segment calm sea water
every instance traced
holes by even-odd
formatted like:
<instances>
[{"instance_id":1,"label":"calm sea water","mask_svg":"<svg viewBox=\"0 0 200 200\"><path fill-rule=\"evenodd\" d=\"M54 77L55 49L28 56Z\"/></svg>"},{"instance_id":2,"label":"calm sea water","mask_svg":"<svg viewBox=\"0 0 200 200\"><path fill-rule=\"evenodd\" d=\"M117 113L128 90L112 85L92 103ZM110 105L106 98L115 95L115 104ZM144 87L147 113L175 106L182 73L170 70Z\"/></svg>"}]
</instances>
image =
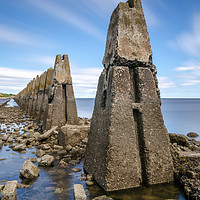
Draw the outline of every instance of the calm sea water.
<instances>
[{"instance_id":1,"label":"calm sea water","mask_svg":"<svg viewBox=\"0 0 200 200\"><path fill-rule=\"evenodd\" d=\"M175 133L180 134L187 135L188 132L196 132L200 135L200 99L162 99L162 105L161 107L165 124L167 128L169 133ZM95 99L76 99L78 113L80 117L84 117L91 118L93 113L94 103ZM200 137L196 138L196 139L200 141Z\"/></svg>"}]
</instances>

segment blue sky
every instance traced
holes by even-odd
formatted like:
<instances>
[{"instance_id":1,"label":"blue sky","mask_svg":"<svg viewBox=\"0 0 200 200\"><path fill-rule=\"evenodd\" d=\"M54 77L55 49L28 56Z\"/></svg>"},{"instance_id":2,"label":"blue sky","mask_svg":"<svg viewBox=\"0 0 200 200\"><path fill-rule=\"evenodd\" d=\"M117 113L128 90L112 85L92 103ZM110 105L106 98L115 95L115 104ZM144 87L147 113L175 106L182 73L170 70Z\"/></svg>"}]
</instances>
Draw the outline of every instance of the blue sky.
<instances>
[{"instance_id":1,"label":"blue sky","mask_svg":"<svg viewBox=\"0 0 200 200\"><path fill-rule=\"evenodd\" d=\"M56 54L68 54L69 56L75 94L76 97L95 97L97 83L99 75L103 68L102 61L105 49L106 38L110 17L114 9L121 0L34 0L33 0L0 0L0 92L17 93L25 87L28 82L38 74L40 74L50 67L53 67ZM186 97L196 97L200 98L200 0L194 0L188 1L184 0L142 0L153 52L153 59L158 71L159 87L161 91L161 96L166 98L177 97L181 98Z\"/></svg>"}]
</instances>

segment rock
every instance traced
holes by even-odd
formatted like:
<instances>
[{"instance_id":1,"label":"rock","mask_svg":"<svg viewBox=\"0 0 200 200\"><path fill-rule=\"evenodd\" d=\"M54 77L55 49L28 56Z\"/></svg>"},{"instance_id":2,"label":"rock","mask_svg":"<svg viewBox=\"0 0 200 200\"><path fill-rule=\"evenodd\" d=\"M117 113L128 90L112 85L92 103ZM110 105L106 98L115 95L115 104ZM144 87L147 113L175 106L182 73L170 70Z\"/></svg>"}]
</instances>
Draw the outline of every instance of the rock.
<instances>
[{"instance_id":1,"label":"rock","mask_svg":"<svg viewBox=\"0 0 200 200\"><path fill-rule=\"evenodd\" d=\"M0 185L0 194L2 190L3 190L4 186L5 185Z\"/></svg>"},{"instance_id":2,"label":"rock","mask_svg":"<svg viewBox=\"0 0 200 200\"><path fill-rule=\"evenodd\" d=\"M90 186L94 185L94 182L92 181L86 181L86 183L89 187Z\"/></svg>"},{"instance_id":3,"label":"rock","mask_svg":"<svg viewBox=\"0 0 200 200\"><path fill-rule=\"evenodd\" d=\"M83 170L79 168L78 168L72 168L72 171L77 172L79 172Z\"/></svg>"},{"instance_id":4,"label":"rock","mask_svg":"<svg viewBox=\"0 0 200 200\"><path fill-rule=\"evenodd\" d=\"M193 138L200 136L196 133L192 132L188 133L187 132L187 136Z\"/></svg>"},{"instance_id":5,"label":"rock","mask_svg":"<svg viewBox=\"0 0 200 200\"><path fill-rule=\"evenodd\" d=\"M6 183L2 193L2 197L1 200L15 200L17 196L16 190L17 188L17 182L16 180L14 181L9 181Z\"/></svg>"},{"instance_id":6,"label":"rock","mask_svg":"<svg viewBox=\"0 0 200 200\"><path fill-rule=\"evenodd\" d=\"M0 140L0 150L2 148L3 144L3 142L1 138Z\"/></svg>"},{"instance_id":7,"label":"rock","mask_svg":"<svg viewBox=\"0 0 200 200\"><path fill-rule=\"evenodd\" d=\"M37 158L29 158L27 159L34 163L37 162Z\"/></svg>"},{"instance_id":8,"label":"rock","mask_svg":"<svg viewBox=\"0 0 200 200\"><path fill-rule=\"evenodd\" d=\"M48 139L58 127L59 126L55 126L53 127L49 130L47 131L43 134L38 137L38 141L39 139L40 141Z\"/></svg>"},{"instance_id":9,"label":"rock","mask_svg":"<svg viewBox=\"0 0 200 200\"><path fill-rule=\"evenodd\" d=\"M24 144L18 144L12 148L14 149L12 150L17 151L22 151L26 149L26 145Z\"/></svg>"},{"instance_id":10,"label":"rock","mask_svg":"<svg viewBox=\"0 0 200 200\"><path fill-rule=\"evenodd\" d=\"M8 136L4 134L2 134L1 136L0 134L0 139L4 141L6 141L8 138Z\"/></svg>"},{"instance_id":11,"label":"rock","mask_svg":"<svg viewBox=\"0 0 200 200\"><path fill-rule=\"evenodd\" d=\"M188 147L189 145L189 141L187 137L183 135L177 134L169 133L170 141L173 145L173 143L178 143L176 144Z\"/></svg>"},{"instance_id":12,"label":"rock","mask_svg":"<svg viewBox=\"0 0 200 200\"><path fill-rule=\"evenodd\" d=\"M68 151L72 150L72 146L71 145L67 145L66 150Z\"/></svg>"},{"instance_id":13,"label":"rock","mask_svg":"<svg viewBox=\"0 0 200 200\"><path fill-rule=\"evenodd\" d=\"M58 194L63 192L63 189L61 188L56 188L55 193L57 193Z\"/></svg>"},{"instance_id":14,"label":"rock","mask_svg":"<svg viewBox=\"0 0 200 200\"><path fill-rule=\"evenodd\" d=\"M63 146L55 145L54 144L54 149L57 150L63 150Z\"/></svg>"},{"instance_id":15,"label":"rock","mask_svg":"<svg viewBox=\"0 0 200 200\"><path fill-rule=\"evenodd\" d=\"M39 150L37 151L36 152L36 156L39 158L46 154L47 153L43 150Z\"/></svg>"},{"instance_id":16,"label":"rock","mask_svg":"<svg viewBox=\"0 0 200 200\"><path fill-rule=\"evenodd\" d=\"M87 180L92 181L93 180L93 176L91 174L87 174Z\"/></svg>"},{"instance_id":17,"label":"rock","mask_svg":"<svg viewBox=\"0 0 200 200\"><path fill-rule=\"evenodd\" d=\"M68 164L74 165L76 165L81 162L78 160L72 160L68 162L70 163Z\"/></svg>"},{"instance_id":18,"label":"rock","mask_svg":"<svg viewBox=\"0 0 200 200\"><path fill-rule=\"evenodd\" d=\"M59 166L62 167L66 167L68 164L62 160L59 162Z\"/></svg>"},{"instance_id":19,"label":"rock","mask_svg":"<svg viewBox=\"0 0 200 200\"><path fill-rule=\"evenodd\" d=\"M51 147L47 144L43 144L45 145L41 145L41 149L44 150L49 150Z\"/></svg>"},{"instance_id":20,"label":"rock","mask_svg":"<svg viewBox=\"0 0 200 200\"><path fill-rule=\"evenodd\" d=\"M86 138L88 135L88 134L90 127L89 125L80 125L82 126L74 125L70 125L66 124L65 126L61 127L61 130L59 130L58 138L59 144L63 146L67 146L68 144L68 149L70 146L74 147L80 144L81 144L82 140Z\"/></svg>"},{"instance_id":21,"label":"rock","mask_svg":"<svg viewBox=\"0 0 200 200\"><path fill-rule=\"evenodd\" d=\"M112 198L108 197L105 195L97 197L96 197L91 200L114 200Z\"/></svg>"},{"instance_id":22,"label":"rock","mask_svg":"<svg viewBox=\"0 0 200 200\"><path fill-rule=\"evenodd\" d=\"M48 166L53 166L54 164L54 157L49 155L45 155L40 158L38 158L38 165L41 166L47 167Z\"/></svg>"},{"instance_id":23,"label":"rock","mask_svg":"<svg viewBox=\"0 0 200 200\"><path fill-rule=\"evenodd\" d=\"M38 177L39 175L39 171L40 171L37 166L34 165L30 160L26 160L23 164L21 169L20 172L20 177L28 179L33 179Z\"/></svg>"},{"instance_id":24,"label":"rock","mask_svg":"<svg viewBox=\"0 0 200 200\"><path fill-rule=\"evenodd\" d=\"M83 186L79 184L74 184L74 200L86 200L86 196Z\"/></svg>"}]
</instances>

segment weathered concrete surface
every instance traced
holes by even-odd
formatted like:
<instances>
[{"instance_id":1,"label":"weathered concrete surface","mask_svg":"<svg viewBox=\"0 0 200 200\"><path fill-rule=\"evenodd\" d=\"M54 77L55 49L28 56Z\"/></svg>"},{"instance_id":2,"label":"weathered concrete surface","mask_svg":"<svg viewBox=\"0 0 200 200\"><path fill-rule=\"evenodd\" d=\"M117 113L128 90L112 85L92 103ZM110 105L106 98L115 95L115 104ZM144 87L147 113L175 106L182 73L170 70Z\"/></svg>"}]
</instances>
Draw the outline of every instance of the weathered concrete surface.
<instances>
[{"instance_id":1,"label":"weathered concrete surface","mask_svg":"<svg viewBox=\"0 0 200 200\"><path fill-rule=\"evenodd\" d=\"M129 3L120 3L114 11L111 17L110 23L107 36L107 40L105 53L103 63L106 67L110 64L115 66L118 62L123 65L128 61L138 61L147 63L151 61L152 53L149 36L147 30L147 28L143 12L142 6L140 0L133 0L129 2L135 6L133 8L129 7Z\"/></svg>"},{"instance_id":2,"label":"weathered concrete surface","mask_svg":"<svg viewBox=\"0 0 200 200\"><path fill-rule=\"evenodd\" d=\"M169 137L163 119L160 107L160 102L158 85L156 75L156 69L152 62L151 49L150 42L140 0L133 0L126 3L120 3L113 13L108 32L106 49L103 62L104 68L99 80L93 115L89 134L87 150L85 157L84 167L87 172L93 175L98 184L107 191L112 191L137 187L143 184L149 185L173 181L173 165L169 147Z\"/></svg>"},{"instance_id":3,"label":"weathered concrete surface","mask_svg":"<svg viewBox=\"0 0 200 200\"><path fill-rule=\"evenodd\" d=\"M86 200L86 196L83 186L80 184L75 184L74 187L74 200Z\"/></svg>"},{"instance_id":4,"label":"weathered concrete surface","mask_svg":"<svg viewBox=\"0 0 200 200\"><path fill-rule=\"evenodd\" d=\"M90 128L90 125L70 125L66 124L65 126L61 127L61 128L58 133L58 139L59 145L61 145L65 147L68 145L74 147L81 143L81 141L88 137L88 133Z\"/></svg>"},{"instance_id":5,"label":"weathered concrete surface","mask_svg":"<svg viewBox=\"0 0 200 200\"><path fill-rule=\"evenodd\" d=\"M16 193L17 186L17 182L16 180L14 181L8 181L5 186L2 193L2 198L0 199L5 200L15 200L17 196L17 191Z\"/></svg>"}]
</instances>

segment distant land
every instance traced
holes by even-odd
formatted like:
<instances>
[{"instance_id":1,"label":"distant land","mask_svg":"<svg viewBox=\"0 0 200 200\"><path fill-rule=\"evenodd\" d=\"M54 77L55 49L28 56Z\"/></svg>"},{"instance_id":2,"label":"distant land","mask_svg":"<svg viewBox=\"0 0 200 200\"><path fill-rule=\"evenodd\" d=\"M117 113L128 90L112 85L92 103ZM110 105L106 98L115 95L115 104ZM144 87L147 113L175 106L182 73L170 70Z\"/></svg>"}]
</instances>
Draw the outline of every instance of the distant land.
<instances>
[{"instance_id":1,"label":"distant land","mask_svg":"<svg viewBox=\"0 0 200 200\"><path fill-rule=\"evenodd\" d=\"M5 98L12 98L16 95L12 94L0 93L0 99Z\"/></svg>"}]
</instances>

